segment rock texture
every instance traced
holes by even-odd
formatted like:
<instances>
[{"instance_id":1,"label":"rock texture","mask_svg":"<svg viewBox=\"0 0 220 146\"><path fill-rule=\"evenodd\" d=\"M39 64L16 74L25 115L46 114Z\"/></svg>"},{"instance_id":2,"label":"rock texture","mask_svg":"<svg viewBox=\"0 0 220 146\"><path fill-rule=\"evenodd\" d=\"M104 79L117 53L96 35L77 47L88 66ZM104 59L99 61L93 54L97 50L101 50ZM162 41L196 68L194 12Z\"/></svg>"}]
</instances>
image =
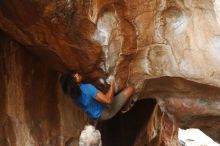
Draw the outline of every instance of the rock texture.
<instances>
[{"instance_id":1,"label":"rock texture","mask_svg":"<svg viewBox=\"0 0 220 146\"><path fill-rule=\"evenodd\" d=\"M165 113L161 112L161 111L158 105L156 105L149 121L147 125L147 127L142 128L142 130L139 134L139 135L136 139L136 143L133 145L138 146L144 145L149 146L179 146L178 133L178 129L176 125L169 119Z\"/></svg>"},{"instance_id":2,"label":"rock texture","mask_svg":"<svg viewBox=\"0 0 220 146\"><path fill-rule=\"evenodd\" d=\"M56 126L67 121L63 119L73 117L66 113L68 108L57 107L61 101L63 105L70 103L63 101L56 85L59 72L65 72L69 69L77 69L92 82L103 87L100 83L94 82L111 75L115 75L118 91L128 85L133 85L136 90L135 99L156 98L161 109L169 118L174 124L183 128L196 127L201 129L220 143L219 124L220 116L219 112L220 92L220 50L220 4L218 0L122 0L115 1L111 0L64 0L54 1L0 0L0 29L6 33L23 47L27 51L17 51L23 59L14 60L5 54L10 54L10 49L5 50L4 41L1 45L2 67L0 80L5 83L0 86L2 104L2 117L13 117L17 116L20 122L24 132L30 136L24 137L16 131L16 120L9 120L7 125L10 132L14 130L10 136L14 143L21 143L27 140L31 143L38 141L46 142L46 137L56 137L62 132L62 128L57 131ZM22 125L26 119L33 120L33 126L38 119L44 119L44 114L55 120L50 124L39 130L33 130L34 135L29 134L27 124ZM28 51L43 61L42 65L32 60L33 55L22 56ZM3 133L2 140L8 142L8 133L2 128ZM35 115L39 103L45 111ZM17 45L10 43L6 45L15 49ZM31 87L25 87L30 84L23 81L31 82ZM41 137L41 132L45 133L45 137ZM36 75L30 70L36 70ZM37 64L31 65L32 61ZM39 102L35 97L40 98ZM42 99L44 104L40 104ZM56 111L60 111L58 116ZM32 106L33 102L37 104ZM47 131L56 131L51 133ZM15 92L11 92L12 88Z\"/></svg>"},{"instance_id":3,"label":"rock texture","mask_svg":"<svg viewBox=\"0 0 220 146\"><path fill-rule=\"evenodd\" d=\"M78 143L78 136L83 128L85 122L86 124L86 118L82 111L74 106L70 99L64 97L64 96L58 85L58 74L47 66L41 63L38 58L27 52L24 47L9 38L1 32L0 35L0 78L1 83L0 88L1 105L0 112L0 145L3 146L57 146L55 145L64 146L69 139L74 138L76 146ZM81 117L77 119L74 117Z\"/></svg>"}]
</instances>

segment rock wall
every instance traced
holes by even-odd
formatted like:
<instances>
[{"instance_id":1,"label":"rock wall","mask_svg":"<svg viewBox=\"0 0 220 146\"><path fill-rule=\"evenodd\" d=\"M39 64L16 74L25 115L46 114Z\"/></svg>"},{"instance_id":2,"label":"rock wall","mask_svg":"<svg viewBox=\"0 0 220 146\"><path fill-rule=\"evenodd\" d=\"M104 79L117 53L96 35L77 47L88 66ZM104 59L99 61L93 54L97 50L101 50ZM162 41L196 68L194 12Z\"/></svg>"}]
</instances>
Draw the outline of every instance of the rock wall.
<instances>
[{"instance_id":1,"label":"rock wall","mask_svg":"<svg viewBox=\"0 0 220 146\"><path fill-rule=\"evenodd\" d=\"M0 35L0 75L1 73L0 79L1 83L0 88L1 106L0 111L0 128L1 126L0 135L0 145L5 146L64 146L66 141L72 138L75 140L75 145L78 145L78 137L81 130L86 122L86 118L82 111L74 106L70 99L66 98L63 94L58 85L58 73L42 63L38 58L27 52L25 48L1 32Z\"/></svg>"},{"instance_id":2,"label":"rock wall","mask_svg":"<svg viewBox=\"0 0 220 146\"><path fill-rule=\"evenodd\" d=\"M116 78L117 89L119 90L128 85L134 86L136 90L136 94L132 97L137 99L152 98L156 99L161 109L175 125L183 128L196 127L201 129L215 140L220 141L219 131L220 127L215 123L219 123L220 81L220 59L219 55L220 25L220 3L216 0L120 0L116 1L108 0L62 0L56 1L0 0L0 29L6 33L45 63L41 67L39 64L33 65L31 60L26 62L27 55L22 58L26 61L20 62L12 58L2 57L4 61L1 66L5 68L1 70L2 77L0 79L4 81L4 85L1 85L2 103L3 110L2 112L3 118L8 115L13 116L18 115L20 121L35 119L33 123L40 117L44 117L42 113L35 117L32 113L28 116L20 113L26 110L26 102L35 102L35 88L38 93L46 92L45 97L39 95L41 99L45 99L43 106L49 105L49 96L58 98L52 102L51 109L45 109L50 116L55 119L46 131L53 131L57 124L67 122L63 119L72 118L67 112L69 108L61 109L55 106L60 103L64 104L70 104L60 99L63 96L55 96L62 94L51 92L54 91L58 92L58 87L53 86L49 89L42 89L41 85L49 85L49 83L57 83L58 74L54 70L61 72L65 72L69 69L77 69L92 82L103 87L98 81L106 78L110 75L114 75ZM29 71L28 73L23 73L27 81L32 83L32 77L36 80L32 86L28 88L24 82L20 72L24 70ZM39 75L35 75L30 71L34 66L36 70L40 70ZM18 105L15 111L11 108L12 102ZM59 111L60 115L52 115L51 111ZM34 141L35 136L29 136L29 142ZM24 133L28 133L26 124L23 128ZM13 97L14 93L18 96L15 100L7 97ZM46 132L46 137L53 137L52 134ZM12 87L16 92L12 93L8 91ZM34 94L33 98L22 98L30 95ZM25 141L22 137L13 141ZM35 109L31 110L36 106L31 106L30 111L35 113ZM0 55L4 56L4 49L1 49L2 53ZM2 141L8 137L5 133ZM58 130L55 135L63 132ZM10 137L16 137L16 132ZM7 75L9 71L14 74ZM13 119L9 122L13 125ZM63 127L69 128L63 123ZM63 109L66 114L62 114ZM42 77L43 80L37 80ZM24 90L28 90L27 94ZM20 65L24 66L19 68Z\"/></svg>"},{"instance_id":3,"label":"rock wall","mask_svg":"<svg viewBox=\"0 0 220 146\"><path fill-rule=\"evenodd\" d=\"M46 1L42 2L36 1L17 1L11 0L7 1L3 0L0 4L0 16L1 20L0 25L1 29L9 34L18 41L26 46L29 46L32 51L46 59L51 66L55 66L57 70L65 71L64 65L56 66L58 64L64 63L67 68L75 68L87 74L92 78L99 78L109 74L114 74L117 78L119 89L128 84L138 83L135 88L142 90L143 83L146 79L164 76L169 76L182 77L190 80L215 86L219 86L218 70L219 60L218 54L219 42L219 14L220 5L217 0L211 1L201 1L195 0L191 1L169 0L149 0L127 1L102 1L98 0L88 1L68 1L64 0L58 1ZM59 60L57 64L54 64L51 60Z\"/></svg>"},{"instance_id":4,"label":"rock wall","mask_svg":"<svg viewBox=\"0 0 220 146\"><path fill-rule=\"evenodd\" d=\"M139 135L135 144L135 146L139 146L143 144L143 143L148 146L180 146L178 138L178 128L169 118L165 113L161 112L161 111L158 105L156 105L153 112L151 116L151 118L147 125L147 127L143 128Z\"/></svg>"}]
</instances>

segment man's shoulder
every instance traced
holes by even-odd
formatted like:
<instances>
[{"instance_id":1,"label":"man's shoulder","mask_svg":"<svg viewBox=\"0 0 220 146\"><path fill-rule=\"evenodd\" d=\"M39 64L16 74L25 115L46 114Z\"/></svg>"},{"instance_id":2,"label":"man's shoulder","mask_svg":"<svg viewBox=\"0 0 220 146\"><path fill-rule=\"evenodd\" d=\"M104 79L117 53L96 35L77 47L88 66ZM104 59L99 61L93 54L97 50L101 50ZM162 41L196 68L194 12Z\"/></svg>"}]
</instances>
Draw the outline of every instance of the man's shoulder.
<instances>
[{"instance_id":1,"label":"man's shoulder","mask_svg":"<svg viewBox=\"0 0 220 146\"><path fill-rule=\"evenodd\" d=\"M89 89L93 89L95 87L93 85L89 83L86 83L81 85L81 89L85 89L83 90Z\"/></svg>"},{"instance_id":2,"label":"man's shoulder","mask_svg":"<svg viewBox=\"0 0 220 146\"><path fill-rule=\"evenodd\" d=\"M87 87L89 87L94 86L90 83L84 83L80 86Z\"/></svg>"},{"instance_id":3,"label":"man's shoulder","mask_svg":"<svg viewBox=\"0 0 220 146\"><path fill-rule=\"evenodd\" d=\"M98 92L99 91L93 84L89 83L85 84L84 84L82 88L84 88L82 89L90 92Z\"/></svg>"}]
</instances>

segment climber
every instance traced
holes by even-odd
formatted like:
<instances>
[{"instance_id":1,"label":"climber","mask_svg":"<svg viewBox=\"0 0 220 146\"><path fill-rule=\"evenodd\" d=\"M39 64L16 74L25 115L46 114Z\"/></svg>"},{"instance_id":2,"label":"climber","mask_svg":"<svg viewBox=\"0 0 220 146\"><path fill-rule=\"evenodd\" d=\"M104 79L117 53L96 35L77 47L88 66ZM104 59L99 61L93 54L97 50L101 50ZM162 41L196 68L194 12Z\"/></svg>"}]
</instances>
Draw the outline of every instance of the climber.
<instances>
[{"instance_id":1,"label":"climber","mask_svg":"<svg viewBox=\"0 0 220 146\"><path fill-rule=\"evenodd\" d=\"M128 87L115 96L114 95L115 82L113 78L110 82L110 87L107 92L106 94L105 94L96 88L96 87L89 83L83 83L82 81L83 77L77 72L75 71L71 71L70 73L62 75L60 79L61 85L64 92L67 95L75 101L75 103L85 111L90 119L95 120L107 120L111 118L116 115L119 110L123 107L128 100L134 93L134 88L132 87Z\"/></svg>"}]
</instances>

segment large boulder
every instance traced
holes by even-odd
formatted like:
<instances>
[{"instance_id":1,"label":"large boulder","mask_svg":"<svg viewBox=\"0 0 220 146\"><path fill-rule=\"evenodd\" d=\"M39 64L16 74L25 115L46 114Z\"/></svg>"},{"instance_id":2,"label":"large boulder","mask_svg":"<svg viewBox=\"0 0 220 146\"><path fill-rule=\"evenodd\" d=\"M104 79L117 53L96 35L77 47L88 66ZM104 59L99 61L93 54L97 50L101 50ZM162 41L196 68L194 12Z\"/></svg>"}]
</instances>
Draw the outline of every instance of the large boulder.
<instances>
[{"instance_id":1,"label":"large boulder","mask_svg":"<svg viewBox=\"0 0 220 146\"><path fill-rule=\"evenodd\" d=\"M220 50L220 3L216 0L144 0L121 0L117 1L107 0L67 0L51 1L47 0L43 1L31 0L0 0L0 29L25 48L25 50L30 52L45 64L51 72L48 71L42 79L42 85L46 85L58 79L58 75L71 69L77 69L91 81L100 87L99 79L105 79L110 75L114 75L116 79L117 89L120 90L128 85L135 87L136 93L132 98L139 99L143 99L152 98L156 99L161 109L177 127L187 128L192 127L196 127L201 129L215 140L220 141L219 126L220 115L219 111L220 93ZM9 85L12 86L10 80L3 78L7 72L11 72L14 78L16 74L20 78L19 70L15 69L11 68L5 68L1 71L3 76L1 77L5 84L0 90L3 96L2 100L7 101ZM23 69L30 71L32 66L28 66L16 60L17 66L22 65ZM5 62L0 64L4 65L14 61L9 57L2 57ZM12 88L24 86L22 78L21 81L15 83ZM22 102L24 95L19 93L22 99L16 98L18 102ZM40 87L30 87L31 90L41 90ZM10 109L9 105L1 103L4 108ZM58 74L54 77L50 76L54 70ZM46 71L39 66L38 71L43 70L42 74ZM53 92L48 90L47 94L57 94ZM54 102L53 110L58 110ZM30 99L35 98L29 93ZM0 56L5 56L2 50ZM24 73L24 75L31 75L31 73ZM28 117L36 122L33 117ZM41 78L41 74L35 78ZM50 126L52 130L55 125ZM55 88L54 85L50 88ZM24 91L16 88L19 91ZM4 46L0 48L3 50Z\"/></svg>"}]
</instances>

